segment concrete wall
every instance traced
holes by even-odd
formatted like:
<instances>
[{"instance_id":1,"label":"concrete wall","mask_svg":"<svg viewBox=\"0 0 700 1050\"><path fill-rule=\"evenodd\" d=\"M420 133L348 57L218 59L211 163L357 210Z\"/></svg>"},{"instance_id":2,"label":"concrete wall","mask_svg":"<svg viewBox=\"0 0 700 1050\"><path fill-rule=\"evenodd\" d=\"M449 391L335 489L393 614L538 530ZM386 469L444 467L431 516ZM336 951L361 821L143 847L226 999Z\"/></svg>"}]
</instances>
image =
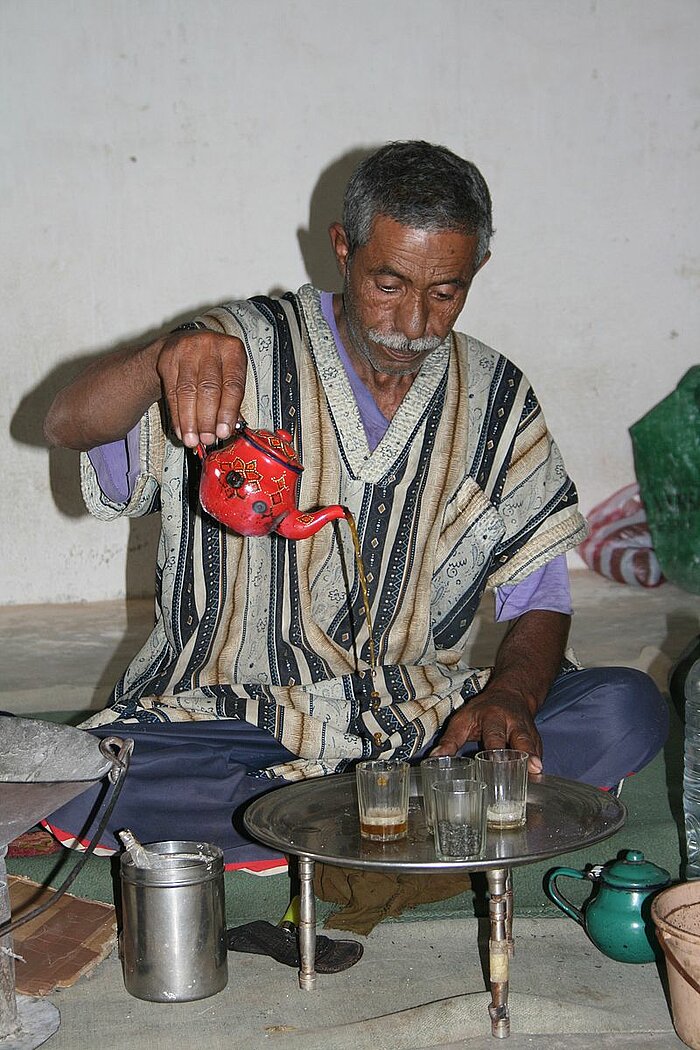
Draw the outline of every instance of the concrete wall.
<instances>
[{"instance_id":1,"label":"concrete wall","mask_svg":"<svg viewBox=\"0 0 700 1050\"><path fill-rule=\"evenodd\" d=\"M0 272L3 308L3 534L2 603L105 599L150 591L154 530L146 523L102 525L87 518L80 502L75 454L43 448L40 423L47 404L78 364L113 347L143 338L211 302L304 283L335 281L325 240L352 152L394 138L423 137L443 143L478 162L492 187L497 230L493 258L476 282L459 326L509 354L525 369L538 391L586 509L634 478L628 426L668 393L698 356L698 43L700 8L695 0L343 0L4 0L0 8L0 99L4 109L0 198L4 215Z\"/></svg>"}]
</instances>

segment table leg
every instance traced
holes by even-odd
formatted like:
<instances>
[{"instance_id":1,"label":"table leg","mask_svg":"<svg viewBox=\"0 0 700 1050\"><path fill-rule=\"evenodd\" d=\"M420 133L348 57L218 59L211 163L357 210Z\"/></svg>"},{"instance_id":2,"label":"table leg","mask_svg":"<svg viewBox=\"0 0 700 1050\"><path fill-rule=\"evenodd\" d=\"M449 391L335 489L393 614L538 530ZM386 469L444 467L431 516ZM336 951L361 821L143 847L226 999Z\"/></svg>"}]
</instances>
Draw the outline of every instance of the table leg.
<instances>
[{"instance_id":1,"label":"table leg","mask_svg":"<svg viewBox=\"0 0 700 1050\"><path fill-rule=\"evenodd\" d=\"M510 1033L510 1025L508 1005L509 958L512 932L509 928L509 923L512 919L512 895L510 903L510 919L508 889L510 870L505 868L487 870L487 879L489 891L489 911L490 927L489 950L489 974L492 999L489 1008L493 1036L497 1038L507 1038Z\"/></svg>"},{"instance_id":2,"label":"table leg","mask_svg":"<svg viewBox=\"0 0 700 1050\"><path fill-rule=\"evenodd\" d=\"M302 855L298 862L300 889L299 951L300 959L299 984L301 989L310 991L314 990L316 981L315 962L316 938L316 915L315 898L313 885L315 864L313 859Z\"/></svg>"}]
</instances>

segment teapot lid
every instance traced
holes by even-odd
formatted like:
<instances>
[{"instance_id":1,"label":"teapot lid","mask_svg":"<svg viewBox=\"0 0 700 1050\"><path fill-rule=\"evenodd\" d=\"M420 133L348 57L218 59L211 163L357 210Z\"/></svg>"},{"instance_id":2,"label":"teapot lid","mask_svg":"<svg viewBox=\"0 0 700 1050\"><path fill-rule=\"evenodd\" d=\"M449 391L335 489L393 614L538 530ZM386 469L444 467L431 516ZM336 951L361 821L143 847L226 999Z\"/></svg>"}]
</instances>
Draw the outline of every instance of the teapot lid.
<instances>
[{"instance_id":1,"label":"teapot lid","mask_svg":"<svg viewBox=\"0 0 700 1050\"><path fill-rule=\"evenodd\" d=\"M303 467L292 444L292 436L288 431L280 429L274 432L249 428L245 424L240 429L244 431L244 437L254 448L270 457L284 467L290 468L297 473L301 473Z\"/></svg>"},{"instance_id":2,"label":"teapot lid","mask_svg":"<svg viewBox=\"0 0 700 1050\"><path fill-rule=\"evenodd\" d=\"M631 889L646 889L656 886L664 885L670 882L670 875L668 871L646 860L642 852L635 850L627 850L623 856L605 866L601 874L601 881L616 888Z\"/></svg>"}]
</instances>

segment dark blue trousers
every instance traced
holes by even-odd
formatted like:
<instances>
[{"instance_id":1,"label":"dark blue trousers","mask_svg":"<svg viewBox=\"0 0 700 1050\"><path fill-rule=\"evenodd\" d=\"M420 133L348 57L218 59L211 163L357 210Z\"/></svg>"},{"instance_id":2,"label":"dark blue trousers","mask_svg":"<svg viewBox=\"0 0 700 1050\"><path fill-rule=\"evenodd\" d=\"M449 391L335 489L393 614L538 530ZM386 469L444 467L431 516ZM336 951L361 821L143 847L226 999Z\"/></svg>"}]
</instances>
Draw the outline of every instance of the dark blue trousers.
<instances>
[{"instance_id":1,"label":"dark blue trousers","mask_svg":"<svg viewBox=\"0 0 700 1050\"><path fill-rule=\"evenodd\" d=\"M223 720L176 723L136 724L113 723L92 732L99 736L120 735L134 738L135 745L130 767L101 846L113 850L119 847L114 832L129 827L142 842L176 839L207 841L222 847L227 867L243 866L259 869L276 866L277 853L249 840L242 828L241 814L249 800L284 783L248 775L256 770L296 758L266 732L241 721ZM535 720L543 742L544 772L608 788L645 766L662 748L668 732L668 705L650 678L643 673L629 668L597 668L560 674ZM102 787L98 784L50 816L47 822L62 840L89 840L92 818ZM473 744L464 753L478 749Z\"/></svg>"},{"instance_id":2,"label":"dark blue trousers","mask_svg":"<svg viewBox=\"0 0 700 1050\"><path fill-rule=\"evenodd\" d=\"M562 673L555 681L535 720L543 745L543 772L605 788L615 787L623 778L640 770L660 751L666 740L669 724L668 704L650 677L641 671L622 667L602 667ZM467 755L477 751L479 746L470 744L462 750Z\"/></svg>"}]
</instances>

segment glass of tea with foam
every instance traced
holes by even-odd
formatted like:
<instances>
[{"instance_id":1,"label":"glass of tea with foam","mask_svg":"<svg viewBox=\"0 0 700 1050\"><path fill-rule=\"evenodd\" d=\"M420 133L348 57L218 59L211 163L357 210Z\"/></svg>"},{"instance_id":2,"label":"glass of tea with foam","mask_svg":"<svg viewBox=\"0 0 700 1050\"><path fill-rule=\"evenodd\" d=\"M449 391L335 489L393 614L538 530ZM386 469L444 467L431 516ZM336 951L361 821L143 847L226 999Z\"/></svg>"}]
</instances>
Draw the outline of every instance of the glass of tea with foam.
<instances>
[{"instance_id":1,"label":"glass of tea with foam","mask_svg":"<svg viewBox=\"0 0 700 1050\"><path fill-rule=\"evenodd\" d=\"M379 759L360 762L356 768L356 778L361 838L379 842L395 841L407 836L409 793L409 763Z\"/></svg>"},{"instance_id":2,"label":"glass of tea with foam","mask_svg":"<svg viewBox=\"0 0 700 1050\"><path fill-rule=\"evenodd\" d=\"M475 757L477 777L487 785L487 823L489 827L501 830L507 830L523 826L526 822L527 787L528 779L527 766L529 757L527 752L510 749L496 749L478 752Z\"/></svg>"}]
</instances>

